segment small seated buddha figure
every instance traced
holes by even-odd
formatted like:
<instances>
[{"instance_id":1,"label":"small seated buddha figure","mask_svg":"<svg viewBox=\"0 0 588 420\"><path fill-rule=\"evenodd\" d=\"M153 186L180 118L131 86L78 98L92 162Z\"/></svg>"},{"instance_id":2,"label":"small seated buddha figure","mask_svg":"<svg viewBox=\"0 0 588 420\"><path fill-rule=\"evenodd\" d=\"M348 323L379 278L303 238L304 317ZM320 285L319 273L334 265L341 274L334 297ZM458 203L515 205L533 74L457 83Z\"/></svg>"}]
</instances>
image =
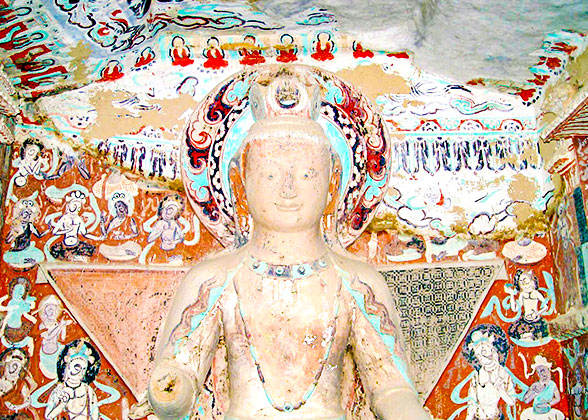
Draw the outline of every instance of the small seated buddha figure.
<instances>
[{"instance_id":1,"label":"small seated buddha figure","mask_svg":"<svg viewBox=\"0 0 588 420\"><path fill-rule=\"evenodd\" d=\"M384 279L371 267L331 248L321 228L323 214L338 198L338 156L317 119L320 101L318 85L313 88L287 79L277 90L269 91L266 86L252 85L249 97L255 120L231 164L233 191L235 206L246 208L251 218L246 244L200 263L191 269L180 285L167 318L155 366L149 382L144 414L153 411L159 420L188 419L196 415L196 406L222 333L227 353L229 402L224 418L228 420L346 420L342 391L343 366L349 352L356 366L373 411L378 418L390 420L429 420L431 416L421 407L407 368L398 316ZM284 96L285 89L294 94ZM133 410L137 415L140 405Z\"/></svg>"}]
</instances>

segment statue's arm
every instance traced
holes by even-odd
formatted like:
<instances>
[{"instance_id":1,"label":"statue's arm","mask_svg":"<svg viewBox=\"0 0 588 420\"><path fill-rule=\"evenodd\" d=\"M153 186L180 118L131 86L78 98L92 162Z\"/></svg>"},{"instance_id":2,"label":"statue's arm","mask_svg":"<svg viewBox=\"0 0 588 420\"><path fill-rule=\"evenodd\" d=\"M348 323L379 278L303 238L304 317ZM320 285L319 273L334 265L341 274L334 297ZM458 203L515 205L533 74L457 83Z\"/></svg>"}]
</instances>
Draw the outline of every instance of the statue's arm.
<instances>
[{"instance_id":1,"label":"statue's arm","mask_svg":"<svg viewBox=\"0 0 588 420\"><path fill-rule=\"evenodd\" d=\"M352 302L354 313L351 334L352 353L365 389L370 397L372 409L381 420L431 420L429 414L423 409L413 386L405 356L399 317L385 281L379 273L371 267L361 265L357 271L355 277L350 284L356 297L362 295L361 299L353 298Z\"/></svg>"},{"instance_id":2,"label":"statue's arm","mask_svg":"<svg viewBox=\"0 0 588 420\"><path fill-rule=\"evenodd\" d=\"M221 314L219 302L210 298L218 288L217 274L208 269L205 262L203 267L195 267L185 277L179 287L166 320L155 368L151 376L148 388L148 398L151 407L160 420L171 420L182 419L191 412L193 405L210 369L218 343L221 327Z\"/></svg>"}]
</instances>

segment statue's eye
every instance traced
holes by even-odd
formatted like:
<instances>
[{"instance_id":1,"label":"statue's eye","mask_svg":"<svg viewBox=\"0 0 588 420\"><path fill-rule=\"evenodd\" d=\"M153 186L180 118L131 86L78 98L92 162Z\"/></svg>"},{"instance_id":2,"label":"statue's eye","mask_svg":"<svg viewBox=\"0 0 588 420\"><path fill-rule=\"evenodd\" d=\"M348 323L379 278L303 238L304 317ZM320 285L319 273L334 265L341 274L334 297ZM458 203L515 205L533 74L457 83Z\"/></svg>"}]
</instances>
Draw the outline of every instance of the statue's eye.
<instances>
[{"instance_id":1,"label":"statue's eye","mask_svg":"<svg viewBox=\"0 0 588 420\"><path fill-rule=\"evenodd\" d=\"M268 173L267 175L267 179L269 180L273 180L275 177L273 173Z\"/></svg>"}]
</instances>

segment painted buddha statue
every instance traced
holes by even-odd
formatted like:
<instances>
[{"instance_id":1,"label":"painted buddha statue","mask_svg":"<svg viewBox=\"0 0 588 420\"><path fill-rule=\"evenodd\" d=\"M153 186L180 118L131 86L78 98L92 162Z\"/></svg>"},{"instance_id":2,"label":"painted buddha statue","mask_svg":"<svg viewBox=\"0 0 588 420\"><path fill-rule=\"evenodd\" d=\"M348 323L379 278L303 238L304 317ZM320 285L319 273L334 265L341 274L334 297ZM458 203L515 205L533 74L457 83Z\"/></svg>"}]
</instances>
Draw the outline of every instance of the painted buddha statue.
<instances>
[{"instance_id":1,"label":"painted buddha statue","mask_svg":"<svg viewBox=\"0 0 588 420\"><path fill-rule=\"evenodd\" d=\"M202 390L221 336L226 346L229 404L224 415L227 420L303 419L314 420L338 420L347 418L343 407L342 382L344 361L350 355L357 369L372 410L378 418L392 420L426 420L431 418L420 404L407 368L397 313L384 279L371 267L332 249L327 242L321 221L326 210L337 201L340 162L317 118L319 106L319 90L291 79L279 84L283 90L255 84L248 95L255 120L230 165L235 207L245 208L252 221L246 243L235 249L210 258L192 268L181 283L166 321L156 362L148 387L148 404L158 419L164 420L193 418L197 397ZM293 111L284 89L302 96L295 98L297 112Z\"/></svg>"}]
</instances>

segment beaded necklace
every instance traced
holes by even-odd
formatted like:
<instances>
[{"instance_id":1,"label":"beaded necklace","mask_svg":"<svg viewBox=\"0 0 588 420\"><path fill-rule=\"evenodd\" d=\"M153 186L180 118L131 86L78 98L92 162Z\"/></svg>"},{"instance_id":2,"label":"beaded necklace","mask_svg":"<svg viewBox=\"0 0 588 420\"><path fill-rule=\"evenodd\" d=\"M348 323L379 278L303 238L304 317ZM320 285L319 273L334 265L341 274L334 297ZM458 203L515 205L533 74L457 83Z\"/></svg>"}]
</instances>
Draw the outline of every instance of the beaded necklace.
<instances>
[{"instance_id":1,"label":"beaded necklace","mask_svg":"<svg viewBox=\"0 0 588 420\"><path fill-rule=\"evenodd\" d=\"M249 261L248 265L252 271L264 277L271 277L292 280L308 277L326 270L329 266L326 260L326 254L320 258L310 262L289 265L279 264L273 264L262 261L248 254Z\"/></svg>"},{"instance_id":2,"label":"beaded necklace","mask_svg":"<svg viewBox=\"0 0 588 420\"><path fill-rule=\"evenodd\" d=\"M306 391L299 400L293 403L285 401L283 405L279 405L274 401L266 387L265 380L258 358L256 349L252 341L252 336L245 321L245 312L239 296L237 284L234 280L233 283L239 308L239 314L244 328L245 336L259 378L261 382L264 393L269 404L275 409L281 412L291 412L298 409L304 405L313 394L321 377L325 365L329 357L334 340L336 331L336 322L339 314L340 300L340 295L342 282L339 283L335 299L335 307L333 319L325 331L323 335L327 341L324 355L319 361L319 366L316 371L312 382Z\"/></svg>"}]
</instances>

